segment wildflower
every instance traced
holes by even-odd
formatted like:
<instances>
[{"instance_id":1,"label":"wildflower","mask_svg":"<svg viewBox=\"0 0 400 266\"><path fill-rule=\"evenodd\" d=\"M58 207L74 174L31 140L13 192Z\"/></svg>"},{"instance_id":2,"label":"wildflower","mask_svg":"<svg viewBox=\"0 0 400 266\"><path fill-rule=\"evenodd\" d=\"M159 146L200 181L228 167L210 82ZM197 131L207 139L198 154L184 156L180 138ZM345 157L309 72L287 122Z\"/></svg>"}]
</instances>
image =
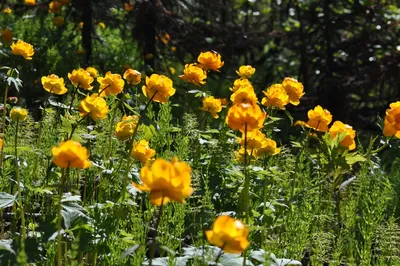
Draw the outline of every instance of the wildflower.
<instances>
[{"instance_id":1,"label":"wildflower","mask_svg":"<svg viewBox=\"0 0 400 266\"><path fill-rule=\"evenodd\" d=\"M6 44L12 42L13 35L12 31L7 28L5 28L5 29L1 31L2 41L3 44Z\"/></svg>"},{"instance_id":2,"label":"wildflower","mask_svg":"<svg viewBox=\"0 0 400 266\"><path fill-rule=\"evenodd\" d=\"M11 8L7 7L6 7L1 11L5 14L11 14L12 12Z\"/></svg>"},{"instance_id":3,"label":"wildflower","mask_svg":"<svg viewBox=\"0 0 400 266\"><path fill-rule=\"evenodd\" d=\"M188 82L194 83L196 85L202 84L202 85L206 83L206 81L204 81L207 77L207 75L205 71L201 68L194 64L187 64L185 65L184 74L179 76L182 79Z\"/></svg>"},{"instance_id":4,"label":"wildflower","mask_svg":"<svg viewBox=\"0 0 400 266\"><path fill-rule=\"evenodd\" d=\"M25 59L30 60L31 60L33 55L34 55L34 49L32 45L21 40L18 40L15 44L15 42L12 43L11 48L11 53L15 55L20 55L24 57Z\"/></svg>"},{"instance_id":5,"label":"wildflower","mask_svg":"<svg viewBox=\"0 0 400 266\"><path fill-rule=\"evenodd\" d=\"M53 74L52 74L48 76L43 76L41 79L42 84L44 89L49 92L52 93L59 95L65 94L67 92L67 88L65 86L64 80L63 78L59 78L57 75Z\"/></svg>"},{"instance_id":6,"label":"wildflower","mask_svg":"<svg viewBox=\"0 0 400 266\"><path fill-rule=\"evenodd\" d=\"M304 127L308 124L306 122L299 120L297 120L294 124L294 126L299 126Z\"/></svg>"},{"instance_id":7,"label":"wildflower","mask_svg":"<svg viewBox=\"0 0 400 266\"><path fill-rule=\"evenodd\" d=\"M82 68L81 68L77 70L73 70L72 73L68 73L68 77L71 82L74 86L78 88L79 87L87 90L91 90L93 89L93 85L92 87L91 84L94 80L94 79L90 74L89 72Z\"/></svg>"},{"instance_id":8,"label":"wildflower","mask_svg":"<svg viewBox=\"0 0 400 266\"><path fill-rule=\"evenodd\" d=\"M172 52L175 52L177 48L175 47L177 46L172 46L171 49Z\"/></svg>"},{"instance_id":9,"label":"wildflower","mask_svg":"<svg viewBox=\"0 0 400 266\"><path fill-rule=\"evenodd\" d=\"M236 92L239 88L248 87L252 87L252 85L248 79L244 79L240 78L241 79L236 79L234 82L234 84L232 88L230 88L231 91Z\"/></svg>"},{"instance_id":10,"label":"wildflower","mask_svg":"<svg viewBox=\"0 0 400 266\"><path fill-rule=\"evenodd\" d=\"M174 85L173 84L172 80L165 76L163 75L153 74L150 77L146 77L146 85L143 86L142 89L143 92L146 97L153 100L153 101L158 102L164 103L167 102L168 97L174 95L176 90L172 87Z\"/></svg>"},{"instance_id":11,"label":"wildflower","mask_svg":"<svg viewBox=\"0 0 400 266\"><path fill-rule=\"evenodd\" d=\"M77 51L76 49L76 54L79 55L84 55L86 53L84 49L78 49Z\"/></svg>"},{"instance_id":12,"label":"wildflower","mask_svg":"<svg viewBox=\"0 0 400 266\"><path fill-rule=\"evenodd\" d=\"M170 74L173 75L174 75L176 71L175 72L175 68L171 67L168 68Z\"/></svg>"},{"instance_id":13,"label":"wildflower","mask_svg":"<svg viewBox=\"0 0 400 266\"><path fill-rule=\"evenodd\" d=\"M153 157L156 153L156 151L155 150L150 148L149 145L148 141L144 140L140 140L140 141L133 144L133 148L131 152L131 157L132 157L137 160L138 160L143 164L144 164Z\"/></svg>"},{"instance_id":14,"label":"wildflower","mask_svg":"<svg viewBox=\"0 0 400 266\"><path fill-rule=\"evenodd\" d=\"M99 73L97 69L93 67L87 67L86 70L93 78L97 78L99 75Z\"/></svg>"},{"instance_id":15,"label":"wildflower","mask_svg":"<svg viewBox=\"0 0 400 266\"><path fill-rule=\"evenodd\" d=\"M328 110L323 108L319 105L314 108L314 110L309 110L308 113L308 117L309 119L306 124L307 127L312 128L318 131L325 132L329 131L328 130L328 126L331 122L332 120L332 116Z\"/></svg>"},{"instance_id":16,"label":"wildflower","mask_svg":"<svg viewBox=\"0 0 400 266\"><path fill-rule=\"evenodd\" d=\"M245 86L247 87L242 87L237 90L231 95L230 99L233 103L235 105L242 103L245 103L256 104L258 100L256 95L252 86Z\"/></svg>"},{"instance_id":17,"label":"wildflower","mask_svg":"<svg viewBox=\"0 0 400 266\"><path fill-rule=\"evenodd\" d=\"M342 133L346 134L340 143L340 145L345 147L349 149L349 150L353 150L357 147L356 146L355 140L356 132L350 125L345 124L340 121L335 121L329 130L329 132L332 140L333 139L338 135L341 135Z\"/></svg>"},{"instance_id":18,"label":"wildflower","mask_svg":"<svg viewBox=\"0 0 400 266\"><path fill-rule=\"evenodd\" d=\"M4 141L1 137L0 140L0 148L1 150L4 144Z\"/></svg>"},{"instance_id":19,"label":"wildflower","mask_svg":"<svg viewBox=\"0 0 400 266\"><path fill-rule=\"evenodd\" d=\"M86 98L81 101L79 106L80 116L84 116L90 113L93 120L97 120L106 118L109 110L109 108L105 100L97 94L92 94L91 96L87 95Z\"/></svg>"},{"instance_id":20,"label":"wildflower","mask_svg":"<svg viewBox=\"0 0 400 266\"><path fill-rule=\"evenodd\" d=\"M277 148L277 143L273 140L268 138L264 138L262 142L262 146L257 151L257 155L260 156L266 154L264 155L272 156L280 153L280 148Z\"/></svg>"},{"instance_id":21,"label":"wildflower","mask_svg":"<svg viewBox=\"0 0 400 266\"><path fill-rule=\"evenodd\" d=\"M91 162L89 160L89 155L88 150L84 147L78 142L72 140L68 140L60 143L57 147L53 147L51 151L54 157L53 163L61 168L76 168L85 169L91 166Z\"/></svg>"},{"instance_id":22,"label":"wildflower","mask_svg":"<svg viewBox=\"0 0 400 266\"><path fill-rule=\"evenodd\" d=\"M124 72L123 77L127 82L129 84L137 85L138 84L141 82L141 73L139 71L135 70L129 68Z\"/></svg>"},{"instance_id":23,"label":"wildflower","mask_svg":"<svg viewBox=\"0 0 400 266\"><path fill-rule=\"evenodd\" d=\"M205 233L208 241L212 244L219 247L228 253L235 253L239 254L248 248L249 244L248 237L249 231L247 227L240 221L230 217L226 215L223 215L216 218L214 222L212 230L207 230Z\"/></svg>"},{"instance_id":24,"label":"wildflower","mask_svg":"<svg viewBox=\"0 0 400 266\"><path fill-rule=\"evenodd\" d=\"M98 26L102 29L104 30L106 27L105 23L103 22L98 22Z\"/></svg>"},{"instance_id":25,"label":"wildflower","mask_svg":"<svg viewBox=\"0 0 400 266\"><path fill-rule=\"evenodd\" d=\"M64 25L64 18L61 16L57 16L53 18L53 22L55 26L60 27Z\"/></svg>"},{"instance_id":26,"label":"wildflower","mask_svg":"<svg viewBox=\"0 0 400 266\"><path fill-rule=\"evenodd\" d=\"M270 107L275 107L284 110L286 105L289 103L289 97L288 95L281 84L274 84L268 88L266 92L265 91L263 92L266 97L263 98L261 103L265 106Z\"/></svg>"},{"instance_id":27,"label":"wildflower","mask_svg":"<svg viewBox=\"0 0 400 266\"><path fill-rule=\"evenodd\" d=\"M208 96L208 97L203 98L202 103L203 101L203 107L200 108L201 110L206 112L210 112L214 118L218 118L219 116L216 114L219 113L222 109L222 104L221 99L216 99L212 96Z\"/></svg>"},{"instance_id":28,"label":"wildflower","mask_svg":"<svg viewBox=\"0 0 400 266\"><path fill-rule=\"evenodd\" d=\"M241 147L239 150L235 151L235 158L237 162L239 162L243 163L245 160L244 161L245 154L244 147ZM256 150L252 150L254 151L248 149L247 152L246 160L249 161L256 161L257 159L256 154L257 156L257 152Z\"/></svg>"},{"instance_id":29,"label":"wildflower","mask_svg":"<svg viewBox=\"0 0 400 266\"><path fill-rule=\"evenodd\" d=\"M59 1L51 1L49 4L49 12L52 13L59 13L61 11L62 5Z\"/></svg>"},{"instance_id":30,"label":"wildflower","mask_svg":"<svg viewBox=\"0 0 400 266\"><path fill-rule=\"evenodd\" d=\"M235 72L242 78L247 79L249 78L255 73L256 69L249 65L243 65Z\"/></svg>"},{"instance_id":31,"label":"wildflower","mask_svg":"<svg viewBox=\"0 0 400 266\"><path fill-rule=\"evenodd\" d=\"M400 138L400 101L395 102L390 104L390 109L386 109L386 116L384 121L384 125L383 132L384 136L394 136L398 138Z\"/></svg>"},{"instance_id":32,"label":"wildflower","mask_svg":"<svg viewBox=\"0 0 400 266\"><path fill-rule=\"evenodd\" d=\"M170 40L170 35L167 33L160 33L159 36L160 40L165 44L169 44L168 43Z\"/></svg>"},{"instance_id":33,"label":"wildflower","mask_svg":"<svg viewBox=\"0 0 400 266\"><path fill-rule=\"evenodd\" d=\"M246 148L247 149L249 154L251 154L253 150L256 150L261 148L264 140L265 139L265 135L262 132L258 130L254 130L246 133L244 131L242 134L242 138L238 138L238 142L244 147L245 137L246 134L247 135Z\"/></svg>"},{"instance_id":34,"label":"wildflower","mask_svg":"<svg viewBox=\"0 0 400 266\"><path fill-rule=\"evenodd\" d=\"M283 80L282 85L284 89L287 93L288 94L290 103L297 106L300 102L300 98L304 95L304 91L303 93L304 88L302 84L295 79L288 77L287 77Z\"/></svg>"},{"instance_id":35,"label":"wildflower","mask_svg":"<svg viewBox=\"0 0 400 266\"><path fill-rule=\"evenodd\" d=\"M134 9L134 5L129 3L124 3L124 7L125 11L129 11L128 12L133 10Z\"/></svg>"},{"instance_id":36,"label":"wildflower","mask_svg":"<svg viewBox=\"0 0 400 266\"><path fill-rule=\"evenodd\" d=\"M237 105L233 105L229 110L226 118L226 122L230 127L231 129L235 130L239 130L243 132L246 130L249 132L263 127L263 124L266 117L266 113L261 111L261 108L256 104L246 103L242 103Z\"/></svg>"},{"instance_id":37,"label":"wildflower","mask_svg":"<svg viewBox=\"0 0 400 266\"><path fill-rule=\"evenodd\" d=\"M193 193L193 189L191 186L191 168L189 165L174 158L171 162L169 162L163 159L156 159L151 165L146 165L141 169L140 176L143 185L133 184L135 187L142 191L150 191L150 200L153 205L163 205L170 201L175 201L185 203L185 198L189 197Z\"/></svg>"},{"instance_id":38,"label":"wildflower","mask_svg":"<svg viewBox=\"0 0 400 266\"><path fill-rule=\"evenodd\" d=\"M112 74L109 70L104 77L98 77L97 80L100 84L99 91L101 92L100 95L102 97L110 95L114 95L119 94L123 89L125 83L120 74Z\"/></svg>"},{"instance_id":39,"label":"wildflower","mask_svg":"<svg viewBox=\"0 0 400 266\"><path fill-rule=\"evenodd\" d=\"M223 60L222 62L221 59L221 55L213 51L208 51L206 52L201 52L199 56L198 57L199 66L205 70L205 71L212 70L219 72L219 68L221 68L224 64Z\"/></svg>"},{"instance_id":40,"label":"wildflower","mask_svg":"<svg viewBox=\"0 0 400 266\"><path fill-rule=\"evenodd\" d=\"M36 5L36 0L25 0L25 4L27 5L34 6Z\"/></svg>"},{"instance_id":41,"label":"wildflower","mask_svg":"<svg viewBox=\"0 0 400 266\"><path fill-rule=\"evenodd\" d=\"M10 116L13 121L21 121L25 120L28 114L28 110L24 108L18 107L13 107L10 112Z\"/></svg>"},{"instance_id":42,"label":"wildflower","mask_svg":"<svg viewBox=\"0 0 400 266\"><path fill-rule=\"evenodd\" d=\"M139 117L135 115L133 116L126 116L124 115L121 122L117 123L115 130L115 134L119 140L126 140L130 138L133 134L137 125Z\"/></svg>"}]
</instances>

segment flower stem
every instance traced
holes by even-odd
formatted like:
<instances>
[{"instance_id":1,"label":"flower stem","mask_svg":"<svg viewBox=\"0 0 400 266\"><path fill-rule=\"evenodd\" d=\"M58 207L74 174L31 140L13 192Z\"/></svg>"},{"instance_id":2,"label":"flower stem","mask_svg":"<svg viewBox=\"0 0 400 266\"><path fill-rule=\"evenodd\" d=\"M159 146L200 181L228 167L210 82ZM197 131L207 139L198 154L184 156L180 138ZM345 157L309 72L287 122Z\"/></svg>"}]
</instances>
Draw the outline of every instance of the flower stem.
<instances>
[{"instance_id":1,"label":"flower stem","mask_svg":"<svg viewBox=\"0 0 400 266\"><path fill-rule=\"evenodd\" d=\"M3 108L3 113L2 122L1 127L2 125L2 132L4 136L5 134L5 126L7 110L6 108L8 93L9 85L10 84L6 83L5 92L4 91ZM2 168L4 157L4 145L2 145L1 150L0 167L1 168ZM12 76L14 71L14 69L13 67L9 76Z\"/></svg>"},{"instance_id":2,"label":"flower stem","mask_svg":"<svg viewBox=\"0 0 400 266\"><path fill-rule=\"evenodd\" d=\"M154 227L155 231L154 236L151 241L150 246L151 244L150 249L149 266L152 266L152 260L155 254L156 244L156 240L158 233L158 228L161 218L163 211L163 206L164 198L162 198L161 203L158 214L157 214L155 226Z\"/></svg>"},{"instance_id":3,"label":"flower stem","mask_svg":"<svg viewBox=\"0 0 400 266\"><path fill-rule=\"evenodd\" d=\"M78 86L74 88L74 89L71 100L69 107L69 108L68 112L70 113L72 109L72 107L76 93L79 87L79 83L78 82Z\"/></svg>"},{"instance_id":4,"label":"flower stem","mask_svg":"<svg viewBox=\"0 0 400 266\"><path fill-rule=\"evenodd\" d=\"M218 262L223 253L223 250L224 246L222 246L217 256L215 261L215 265L218 265Z\"/></svg>"},{"instance_id":5,"label":"flower stem","mask_svg":"<svg viewBox=\"0 0 400 266\"><path fill-rule=\"evenodd\" d=\"M390 141L393 137L394 136L390 136L390 138L388 138L385 144L384 144L380 147L376 149L371 151L370 154L373 154L378 153L384 149L388 146Z\"/></svg>"},{"instance_id":6,"label":"flower stem","mask_svg":"<svg viewBox=\"0 0 400 266\"><path fill-rule=\"evenodd\" d=\"M62 214L61 216L62 208L62 198L64 190L65 183L67 178L68 178L69 172L69 163L67 167L67 168L62 171L61 181L59 189L59 201L57 223L58 232L57 249L57 266L62 266L62 253L61 228Z\"/></svg>"},{"instance_id":7,"label":"flower stem","mask_svg":"<svg viewBox=\"0 0 400 266\"><path fill-rule=\"evenodd\" d=\"M247 123L245 124L244 137L244 168L245 182L244 193L245 201L244 199L245 211L245 222L248 226L249 224L249 188L250 182L247 169ZM247 253L245 249L243 256L243 266L247 265L246 264L246 259Z\"/></svg>"},{"instance_id":8,"label":"flower stem","mask_svg":"<svg viewBox=\"0 0 400 266\"><path fill-rule=\"evenodd\" d=\"M89 113L85 115L72 126L72 128L69 138L68 136L68 140L72 139L73 134L76 129L81 122L87 117Z\"/></svg>"},{"instance_id":9,"label":"flower stem","mask_svg":"<svg viewBox=\"0 0 400 266\"><path fill-rule=\"evenodd\" d=\"M118 109L119 105L113 109L113 110L110 122L110 126L109 131L110 131L109 135L108 144L108 148L107 157L105 158L110 158L112 150L112 137L114 122L115 117L117 109Z\"/></svg>"}]
</instances>

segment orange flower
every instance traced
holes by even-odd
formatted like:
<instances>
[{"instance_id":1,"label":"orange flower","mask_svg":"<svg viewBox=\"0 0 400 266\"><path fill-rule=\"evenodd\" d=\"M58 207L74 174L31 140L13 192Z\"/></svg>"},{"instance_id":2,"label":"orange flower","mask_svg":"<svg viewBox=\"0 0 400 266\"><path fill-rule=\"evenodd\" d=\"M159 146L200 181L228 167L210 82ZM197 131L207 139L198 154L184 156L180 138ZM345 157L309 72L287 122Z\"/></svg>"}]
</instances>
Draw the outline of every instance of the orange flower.
<instances>
[{"instance_id":1,"label":"orange flower","mask_svg":"<svg viewBox=\"0 0 400 266\"><path fill-rule=\"evenodd\" d=\"M42 84L44 89L49 92L52 93L59 95L65 94L67 92L67 88L65 86L64 80L63 78L59 78L57 75L53 74L52 74L48 76L43 76L41 79Z\"/></svg>"},{"instance_id":2,"label":"orange flower","mask_svg":"<svg viewBox=\"0 0 400 266\"><path fill-rule=\"evenodd\" d=\"M140 140L139 142L135 142L133 145L133 148L131 152L131 157L132 157L137 160L138 160L143 164L144 164L150 160L151 158L155 156L156 152L155 150L150 148L148 141L144 140Z\"/></svg>"},{"instance_id":3,"label":"orange flower","mask_svg":"<svg viewBox=\"0 0 400 266\"><path fill-rule=\"evenodd\" d=\"M281 84L274 84L268 88L266 92L265 91L263 92L266 97L263 98L261 103L265 106L270 107L275 107L284 110L286 105L289 103L289 97L288 95Z\"/></svg>"},{"instance_id":4,"label":"orange flower","mask_svg":"<svg viewBox=\"0 0 400 266\"><path fill-rule=\"evenodd\" d=\"M1 150L4 144L4 141L1 137L0 140L0 148Z\"/></svg>"},{"instance_id":5,"label":"orange flower","mask_svg":"<svg viewBox=\"0 0 400 266\"><path fill-rule=\"evenodd\" d=\"M102 97L110 95L116 95L123 91L124 85L125 83L120 74L113 74L109 71L108 71L103 79L103 77L98 77L97 80L100 84L99 92L100 90L100 96Z\"/></svg>"},{"instance_id":6,"label":"orange flower","mask_svg":"<svg viewBox=\"0 0 400 266\"><path fill-rule=\"evenodd\" d=\"M202 103L203 101L203 107L200 108L201 110L206 112L210 112L214 118L218 118L219 117L217 113L219 113L222 109L222 104L221 99L216 99L212 96L207 97L203 98Z\"/></svg>"},{"instance_id":7,"label":"orange flower","mask_svg":"<svg viewBox=\"0 0 400 266\"><path fill-rule=\"evenodd\" d=\"M134 8L134 5L129 3L124 3L124 9L129 12L130 10L131 12Z\"/></svg>"},{"instance_id":8,"label":"orange flower","mask_svg":"<svg viewBox=\"0 0 400 266\"><path fill-rule=\"evenodd\" d=\"M60 12L63 4L62 4L58 1L53 1L49 3L49 12L52 13L56 13Z\"/></svg>"},{"instance_id":9,"label":"orange flower","mask_svg":"<svg viewBox=\"0 0 400 266\"><path fill-rule=\"evenodd\" d=\"M252 86L245 86L247 87L242 87L237 90L231 95L230 99L233 103L235 105L239 104L244 103L256 104L258 100L256 95Z\"/></svg>"},{"instance_id":10,"label":"orange flower","mask_svg":"<svg viewBox=\"0 0 400 266\"><path fill-rule=\"evenodd\" d=\"M11 46L11 53L15 55L20 55L24 57L25 59L30 60L31 60L33 55L34 55L34 49L32 45L21 40L18 40L17 43L15 43L13 42Z\"/></svg>"},{"instance_id":11,"label":"orange flower","mask_svg":"<svg viewBox=\"0 0 400 266\"><path fill-rule=\"evenodd\" d=\"M97 69L93 67L87 67L86 70L93 78L97 78L99 75L99 73Z\"/></svg>"},{"instance_id":12,"label":"orange flower","mask_svg":"<svg viewBox=\"0 0 400 266\"><path fill-rule=\"evenodd\" d=\"M255 72L257 70L250 65L243 65L235 72L242 78L246 79L250 78Z\"/></svg>"},{"instance_id":13,"label":"orange flower","mask_svg":"<svg viewBox=\"0 0 400 266\"><path fill-rule=\"evenodd\" d=\"M137 125L137 123L139 119L139 117L135 115L133 116L126 116L124 115L121 122L119 122L116 126L115 130L115 134L119 140L126 140L130 138L133 134Z\"/></svg>"},{"instance_id":14,"label":"orange flower","mask_svg":"<svg viewBox=\"0 0 400 266\"><path fill-rule=\"evenodd\" d=\"M395 102L390 104L390 109L386 109L386 116L384 122L383 134L388 137L390 136L394 136L398 138L400 138L400 101Z\"/></svg>"},{"instance_id":15,"label":"orange flower","mask_svg":"<svg viewBox=\"0 0 400 266\"><path fill-rule=\"evenodd\" d=\"M265 140L265 136L261 131L257 130L253 130L255 131L247 132L245 135L244 131L242 134L242 138L238 138L238 142L244 147L245 137L246 134L247 136L246 149L247 149L249 154L253 153L254 151L254 154L258 148L259 150L262 146L264 138Z\"/></svg>"},{"instance_id":16,"label":"orange flower","mask_svg":"<svg viewBox=\"0 0 400 266\"><path fill-rule=\"evenodd\" d=\"M12 42L13 35L12 31L7 28L5 28L5 29L1 31L2 38L2 42L4 45L8 43Z\"/></svg>"},{"instance_id":17,"label":"orange flower","mask_svg":"<svg viewBox=\"0 0 400 266\"><path fill-rule=\"evenodd\" d=\"M341 135L342 133L346 134L340 143L342 147L343 146L349 149L350 150L354 150L356 147L355 139L356 133L356 131L350 126L341 122L342 121L335 121L329 130L330 135L333 140L337 135Z\"/></svg>"},{"instance_id":18,"label":"orange flower","mask_svg":"<svg viewBox=\"0 0 400 266\"><path fill-rule=\"evenodd\" d=\"M91 84L94 80L94 79L90 74L89 72L82 68L81 68L77 70L73 70L72 73L68 73L68 77L71 82L75 87L79 87L84 89L87 90L91 90L93 89L93 85L92 87Z\"/></svg>"},{"instance_id":19,"label":"orange flower","mask_svg":"<svg viewBox=\"0 0 400 266\"><path fill-rule=\"evenodd\" d=\"M232 218L226 215L222 215L217 218L214 222L212 230L208 230L205 232L207 239L210 243L219 247L228 253L235 253L239 254L248 248L249 244L248 237L249 232L246 226L240 221Z\"/></svg>"},{"instance_id":20,"label":"orange flower","mask_svg":"<svg viewBox=\"0 0 400 266\"><path fill-rule=\"evenodd\" d=\"M97 120L106 118L109 110L109 108L104 98L98 96L98 94L92 94L91 96L87 95L86 98L81 101L79 106L80 116L84 116L90 113L93 120Z\"/></svg>"},{"instance_id":21,"label":"orange flower","mask_svg":"<svg viewBox=\"0 0 400 266\"><path fill-rule=\"evenodd\" d=\"M61 168L76 168L85 169L91 166L91 162L89 160L89 154L86 148L84 147L78 142L72 140L68 140L64 142L61 142L58 147L53 147L51 151L54 157L53 163Z\"/></svg>"},{"instance_id":22,"label":"orange flower","mask_svg":"<svg viewBox=\"0 0 400 266\"><path fill-rule=\"evenodd\" d=\"M141 191L150 191L150 200L152 204L160 206L172 201L185 203L185 198L189 197L193 193L193 189L191 186L191 168L189 165L174 158L171 162L169 162L163 159L156 159L151 165L145 165L140 172L140 177L143 184L141 185L133 183L133 185Z\"/></svg>"},{"instance_id":23,"label":"orange flower","mask_svg":"<svg viewBox=\"0 0 400 266\"><path fill-rule=\"evenodd\" d=\"M261 111L261 108L256 104L246 103L242 103L237 105L233 105L229 110L226 118L226 122L230 127L231 129L235 130L239 130L243 133L246 129L249 132L263 127L264 121L266 117L266 113Z\"/></svg>"},{"instance_id":24,"label":"orange flower","mask_svg":"<svg viewBox=\"0 0 400 266\"><path fill-rule=\"evenodd\" d=\"M303 93L304 88L302 84L295 79L288 77L286 77L282 83L283 88L284 88L287 93L288 94L290 103L297 106L300 102L300 98L304 95L304 91Z\"/></svg>"},{"instance_id":25,"label":"orange flower","mask_svg":"<svg viewBox=\"0 0 400 266\"><path fill-rule=\"evenodd\" d=\"M139 84L141 81L141 73L139 71L135 70L129 68L129 69L126 70L123 76L123 78L128 82L126 83L136 85Z\"/></svg>"},{"instance_id":26,"label":"orange flower","mask_svg":"<svg viewBox=\"0 0 400 266\"><path fill-rule=\"evenodd\" d=\"M53 18L53 22L55 26L60 27L64 25L64 18L60 16L57 16Z\"/></svg>"},{"instance_id":27,"label":"orange flower","mask_svg":"<svg viewBox=\"0 0 400 266\"><path fill-rule=\"evenodd\" d=\"M201 68L194 64L187 64L185 65L184 74L179 76L182 79L188 82L194 83L196 85L202 84L203 86L206 82L205 80L207 77L207 75L205 71Z\"/></svg>"},{"instance_id":28,"label":"orange flower","mask_svg":"<svg viewBox=\"0 0 400 266\"><path fill-rule=\"evenodd\" d=\"M172 80L165 76L163 75L153 74L150 77L146 77L146 85L142 86L142 90L145 96L150 99L152 98L153 101L158 102L164 103L168 101L168 97L174 95L176 90L172 87L174 85L173 84Z\"/></svg>"},{"instance_id":29,"label":"orange flower","mask_svg":"<svg viewBox=\"0 0 400 266\"><path fill-rule=\"evenodd\" d=\"M323 108L319 105L314 108L314 110L309 110L308 113L308 117L309 119L306 124L307 127L312 128L318 131L325 132L329 131L328 130L328 126L331 122L332 120L332 116L328 110Z\"/></svg>"},{"instance_id":30,"label":"orange flower","mask_svg":"<svg viewBox=\"0 0 400 266\"><path fill-rule=\"evenodd\" d=\"M268 138L264 138L262 142L262 146L257 151L257 155L260 156L264 154L269 155L267 156L272 156L280 153L280 148L277 148L277 143L273 140Z\"/></svg>"},{"instance_id":31,"label":"orange flower","mask_svg":"<svg viewBox=\"0 0 400 266\"><path fill-rule=\"evenodd\" d=\"M160 33L159 36L160 40L165 44L169 44L168 43L170 40L170 35L167 33Z\"/></svg>"},{"instance_id":32,"label":"orange flower","mask_svg":"<svg viewBox=\"0 0 400 266\"><path fill-rule=\"evenodd\" d=\"M212 51L208 51L206 52L202 52L198 57L199 66L205 70L205 71L212 70L219 72L219 68L221 68L224 64L223 60L222 62L221 59L221 55L216 52Z\"/></svg>"},{"instance_id":33,"label":"orange flower","mask_svg":"<svg viewBox=\"0 0 400 266\"><path fill-rule=\"evenodd\" d=\"M25 0L25 4L27 5L34 6L36 5L36 0Z\"/></svg>"},{"instance_id":34,"label":"orange flower","mask_svg":"<svg viewBox=\"0 0 400 266\"><path fill-rule=\"evenodd\" d=\"M247 79L239 78L241 79L236 79L234 82L234 84L232 88L230 88L231 91L236 92L239 88L248 87L253 87L249 80Z\"/></svg>"}]
</instances>

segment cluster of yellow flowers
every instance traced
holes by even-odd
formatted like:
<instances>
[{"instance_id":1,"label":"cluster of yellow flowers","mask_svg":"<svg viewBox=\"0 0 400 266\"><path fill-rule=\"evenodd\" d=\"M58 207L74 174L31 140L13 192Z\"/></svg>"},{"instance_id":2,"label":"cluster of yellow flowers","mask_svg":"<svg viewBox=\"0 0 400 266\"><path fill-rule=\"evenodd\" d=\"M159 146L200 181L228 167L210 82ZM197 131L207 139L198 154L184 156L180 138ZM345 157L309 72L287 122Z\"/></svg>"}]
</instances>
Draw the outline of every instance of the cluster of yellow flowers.
<instances>
[{"instance_id":1,"label":"cluster of yellow flowers","mask_svg":"<svg viewBox=\"0 0 400 266\"><path fill-rule=\"evenodd\" d=\"M300 102L300 98L304 95L303 89L304 91L303 85L295 79L286 77L281 84L274 84L270 86L267 90L263 92L265 96L261 103L265 106L270 107L274 107L283 110L288 103L290 103L297 106Z\"/></svg>"}]
</instances>

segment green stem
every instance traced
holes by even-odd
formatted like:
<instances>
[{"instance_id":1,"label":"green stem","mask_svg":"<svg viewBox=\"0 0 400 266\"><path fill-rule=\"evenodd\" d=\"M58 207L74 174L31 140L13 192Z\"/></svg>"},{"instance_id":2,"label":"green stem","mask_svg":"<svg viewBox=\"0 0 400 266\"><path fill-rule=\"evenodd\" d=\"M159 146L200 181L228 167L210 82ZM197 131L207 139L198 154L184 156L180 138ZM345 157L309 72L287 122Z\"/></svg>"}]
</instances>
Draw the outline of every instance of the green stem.
<instances>
[{"instance_id":1,"label":"green stem","mask_svg":"<svg viewBox=\"0 0 400 266\"><path fill-rule=\"evenodd\" d=\"M78 82L78 86L75 87L73 92L71 101L70 103L68 112L70 113L71 111L75 96L77 91L79 87L79 83Z\"/></svg>"},{"instance_id":2,"label":"green stem","mask_svg":"<svg viewBox=\"0 0 400 266\"><path fill-rule=\"evenodd\" d=\"M110 122L110 126L109 131L110 131L109 135L108 144L108 148L107 157L105 158L110 158L112 150L112 135L113 131L114 123L113 124L116 114L116 112L119 106L119 103L113 110Z\"/></svg>"},{"instance_id":3,"label":"green stem","mask_svg":"<svg viewBox=\"0 0 400 266\"><path fill-rule=\"evenodd\" d=\"M156 223L154 227L155 231L153 239L151 241L150 253L149 262L149 266L152 266L152 260L155 254L156 244L156 240L158 233L158 229L161 218L163 211L163 206L164 198L162 198L161 203L158 214L157 215L156 219Z\"/></svg>"},{"instance_id":4,"label":"green stem","mask_svg":"<svg viewBox=\"0 0 400 266\"><path fill-rule=\"evenodd\" d=\"M263 211L262 213L263 217L264 217L266 209L267 193L267 180L265 177L264 183L263 200ZM263 249L264 242L265 244L266 236L266 230L262 230L261 241L261 246ZM264 160L263 169L266 170L268 162L268 158L265 154L264 156Z\"/></svg>"},{"instance_id":5,"label":"green stem","mask_svg":"<svg viewBox=\"0 0 400 266\"><path fill-rule=\"evenodd\" d=\"M388 146L390 141L393 137L394 136L390 136L390 138L388 138L385 144L384 144L380 147L376 149L371 151L370 154L373 154L378 153L384 149Z\"/></svg>"},{"instance_id":6,"label":"green stem","mask_svg":"<svg viewBox=\"0 0 400 266\"><path fill-rule=\"evenodd\" d=\"M89 113L85 115L81 118L81 119L77 121L77 123L73 125L70 135L68 138L68 140L72 139L73 134L76 129L81 122L87 117Z\"/></svg>"},{"instance_id":7,"label":"green stem","mask_svg":"<svg viewBox=\"0 0 400 266\"><path fill-rule=\"evenodd\" d=\"M1 123L2 128L3 138L5 135L5 126L7 110L6 107L8 94L9 86L7 82L6 84L5 90L4 94L3 105L3 110L2 125ZM4 143L1 148L1 155L0 164L0 168L2 168L4 157L4 145L5 147ZM10 75L8 76L12 76L14 71L14 69L12 69Z\"/></svg>"},{"instance_id":8,"label":"green stem","mask_svg":"<svg viewBox=\"0 0 400 266\"><path fill-rule=\"evenodd\" d=\"M67 168L62 171L61 181L59 191L59 201L57 223L58 232L57 251L57 266L62 266L62 253L61 228L62 214L61 216L62 208L62 198L64 190L65 183L67 178L68 178L69 172L69 163L67 167Z\"/></svg>"},{"instance_id":9,"label":"green stem","mask_svg":"<svg viewBox=\"0 0 400 266\"><path fill-rule=\"evenodd\" d=\"M245 209L245 221L246 225L249 225L249 188L250 182L247 170L247 123L245 124L244 137L244 169L245 181L245 185L244 189L245 189L244 193L245 201L244 199ZM247 252L245 249L243 256L243 266L247 265L246 264L246 260Z\"/></svg>"},{"instance_id":10,"label":"green stem","mask_svg":"<svg viewBox=\"0 0 400 266\"><path fill-rule=\"evenodd\" d=\"M25 215L22 200L19 171L18 158L18 153L17 149L18 143L17 144L18 138L19 124L19 120L17 120L16 125L16 130L14 146L15 162L15 168L17 183L18 203L20 209L21 215L21 252L25 252L25 240L26 236L25 221Z\"/></svg>"}]
</instances>

